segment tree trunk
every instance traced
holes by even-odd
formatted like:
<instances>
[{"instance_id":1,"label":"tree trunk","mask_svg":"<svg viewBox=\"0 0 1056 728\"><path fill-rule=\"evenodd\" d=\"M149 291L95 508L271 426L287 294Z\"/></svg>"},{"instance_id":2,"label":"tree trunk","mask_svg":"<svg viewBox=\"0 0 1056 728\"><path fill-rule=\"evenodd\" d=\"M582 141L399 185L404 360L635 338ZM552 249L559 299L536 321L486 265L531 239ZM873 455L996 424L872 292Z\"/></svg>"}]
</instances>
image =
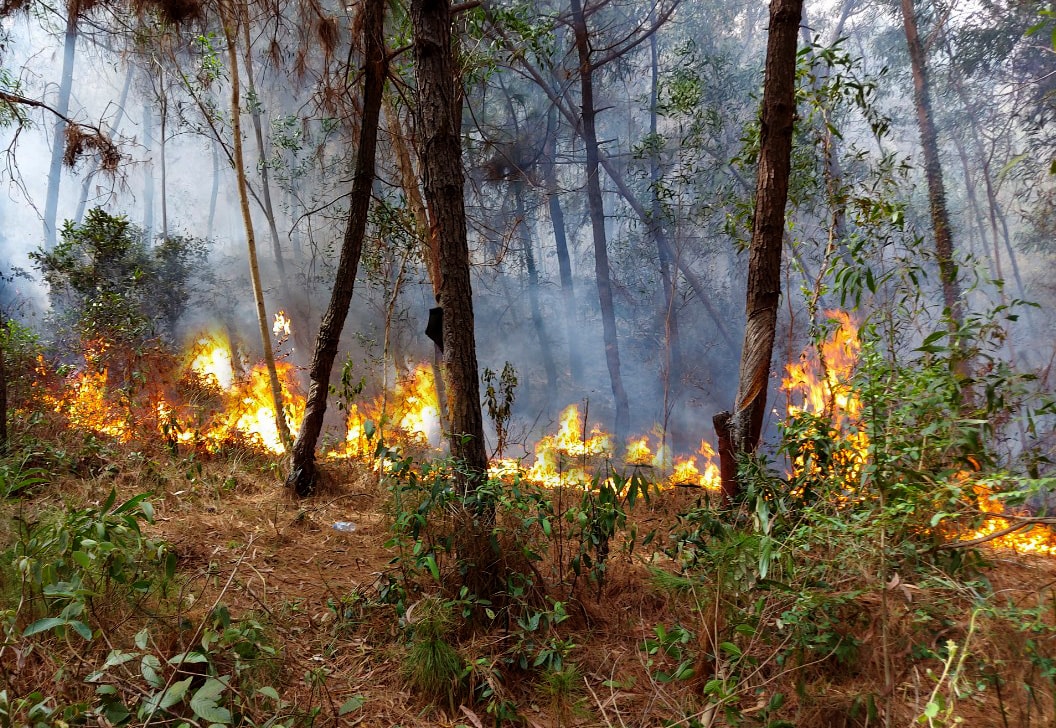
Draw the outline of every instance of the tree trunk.
<instances>
[{"instance_id":1,"label":"tree trunk","mask_svg":"<svg viewBox=\"0 0 1056 728\"><path fill-rule=\"evenodd\" d=\"M362 7L362 27L365 58L365 70L363 78L363 110L348 218L330 302L322 320L310 369L310 383L305 412L293 450L291 469L286 481L286 486L301 496L311 493L316 482L315 449L322 429L331 372L352 296L362 250L375 174L376 148L382 98L387 72L387 59L384 44L384 4L380 2L365 2Z\"/></svg>"},{"instance_id":2,"label":"tree trunk","mask_svg":"<svg viewBox=\"0 0 1056 728\"><path fill-rule=\"evenodd\" d=\"M77 41L79 33L79 3L74 1L67 4L67 22L64 39L63 62L58 97L54 106L57 116L53 129L52 148L44 215L45 250L50 251L54 249L57 241L57 215L65 145L66 122L63 117L68 116L72 89L73 73Z\"/></svg>"},{"instance_id":3,"label":"tree trunk","mask_svg":"<svg viewBox=\"0 0 1056 728\"><path fill-rule=\"evenodd\" d=\"M266 312L257 255L255 236L249 202L249 196L244 165L240 105L240 86L236 38L238 29L233 25L240 21L234 11L226 4L232 0L226 0L220 4L225 36L228 48L228 57L230 68L233 157L241 211L247 239L247 253L264 357L269 376L278 435L285 448L289 450L292 442L283 406L283 398L271 343L268 317Z\"/></svg>"},{"instance_id":4,"label":"tree trunk","mask_svg":"<svg viewBox=\"0 0 1056 728\"><path fill-rule=\"evenodd\" d=\"M159 91L160 99L159 109L160 127L160 136L158 146L159 150L161 207L162 239L167 240L169 235L167 193L167 162L166 155L168 110L167 97L163 85Z\"/></svg>"},{"instance_id":5,"label":"tree trunk","mask_svg":"<svg viewBox=\"0 0 1056 728\"><path fill-rule=\"evenodd\" d=\"M655 143L658 134L657 113L659 70L658 46L656 33L650 36L650 133L654 140L649 160L650 164L651 201L650 212L650 232L657 247L664 301L663 317L664 323L664 346L661 354L663 362L663 409L662 413L663 445L668 445L668 421L672 402L677 398L682 378L682 358L678 330L678 313L676 305L677 277L671 272L673 262L668 255L668 247L660 244L663 221L663 212L658 193L658 187L661 179L659 153ZM655 24L655 10L650 19L651 24Z\"/></svg>"},{"instance_id":6,"label":"tree trunk","mask_svg":"<svg viewBox=\"0 0 1056 728\"><path fill-rule=\"evenodd\" d=\"M954 260L952 236L947 210L943 176L938 148L937 136L932 114L924 50L919 36L913 0L901 0L901 10L911 63L914 88L914 99L924 158L924 168L928 189L929 206L935 237L936 260L938 264L944 304L954 328L959 328L963 320L963 312L956 264Z\"/></svg>"},{"instance_id":7,"label":"tree trunk","mask_svg":"<svg viewBox=\"0 0 1056 728\"><path fill-rule=\"evenodd\" d=\"M271 196L267 154L267 149L264 142L261 119L261 102L256 90L252 61L252 49L248 23L243 23L244 56L248 91L250 95L250 113L258 155L258 164L261 180L261 197L263 209L269 228L274 259L285 304L290 306L292 302L285 268L285 264Z\"/></svg>"},{"instance_id":8,"label":"tree trunk","mask_svg":"<svg viewBox=\"0 0 1056 728\"><path fill-rule=\"evenodd\" d=\"M724 475L723 490L727 500L735 498L739 489L735 479L736 466L728 461L733 454L753 454L759 442L766 405L781 288L781 268L795 107L796 48L803 0L771 0L760 132L760 146L746 298L746 326L740 364L738 393L732 416L722 412L714 419L719 431L721 468ZM729 442L731 447L723 447L722 442Z\"/></svg>"},{"instance_id":9,"label":"tree trunk","mask_svg":"<svg viewBox=\"0 0 1056 728\"><path fill-rule=\"evenodd\" d=\"M400 174L402 187L415 220L417 238L421 244L423 256L436 303L440 302L440 291L439 252L430 233L432 227L427 209L419 187L419 178L406 142L407 134L396 109L390 101L384 99L384 109L390 138ZM450 431L448 427L449 422L446 391L442 370L443 352L434 344L431 366L438 402L441 431Z\"/></svg>"},{"instance_id":10,"label":"tree trunk","mask_svg":"<svg viewBox=\"0 0 1056 728\"><path fill-rule=\"evenodd\" d=\"M100 168L99 157L92 157L91 168L85 175L82 183L81 194L74 220L79 226L82 222L90 193L91 185ZM133 66L129 64L120 96L117 105L117 111L112 124L109 125L111 138L115 137L123 121L127 101L133 75Z\"/></svg>"},{"instance_id":11,"label":"tree trunk","mask_svg":"<svg viewBox=\"0 0 1056 728\"><path fill-rule=\"evenodd\" d=\"M544 147L543 173L550 217L554 235L564 309L562 316L569 350L569 370L574 391L578 391L582 381L582 366L578 341L577 310L564 215L560 200L556 171L556 133L553 129L554 123L552 106L548 120L548 135Z\"/></svg>"},{"instance_id":12,"label":"tree trunk","mask_svg":"<svg viewBox=\"0 0 1056 728\"><path fill-rule=\"evenodd\" d=\"M212 185L209 204L206 238L211 240L213 236L218 197L219 193L221 170L219 155L217 151L217 142L213 139L211 146L213 170L212 179Z\"/></svg>"},{"instance_id":13,"label":"tree trunk","mask_svg":"<svg viewBox=\"0 0 1056 728\"><path fill-rule=\"evenodd\" d=\"M517 178L512 182L516 208L518 236L528 277L528 292L530 312L539 343L539 351L542 358L547 380L546 398L548 404L552 404L558 385L558 377L551 344L542 313L538 292L539 280L532 247L532 242L524 199L524 180Z\"/></svg>"},{"instance_id":14,"label":"tree trunk","mask_svg":"<svg viewBox=\"0 0 1056 728\"><path fill-rule=\"evenodd\" d=\"M451 11L448 0L412 0L410 7L414 38L415 77L417 82L419 150L426 200L433 217L432 235L439 254L440 304L443 310L444 358L451 432L450 441L452 455L463 463L470 477L461 485L469 490L475 488L476 480L484 475L487 465L475 340L469 255L464 204L464 177L461 154L461 98L456 85L458 75L451 38Z\"/></svg>"},{"instance_id":15,"label":"tree trunk","mask_svg":"<svg viewBox=\"0 0 1056 728\"><path fill-rule=\"evenodd\" d=\"M609 371L615 406L615 419L614 432L618 448L625 442L629 429L629 403L622 379L608 255L604 208L599 175L599 147L596 134L593 86L593 69L586 18L580 0L571 0L572 19L579 64L581 99L581 130L586 152L586 179L588 206L591 221L595 259L595 271L602 321L606 363Z\"/></svg>"},{"instance_id":16,"label":"tree trunk","mask_svg":"<svg viewBox=\"0 0 1056 728\"><path fill-rule=\"evenodd\" d=\"M143 201L144 209L143 228L148 240L153 238L154 232L154 210L155 206L154 167L153 159L151 155L144 165L144 182ZM148 152L153 152L154 147L153 138L153 128L154 114L152 106L144 100L142 109L143 139L143 144Z\"/></svg>"}]
</instances>

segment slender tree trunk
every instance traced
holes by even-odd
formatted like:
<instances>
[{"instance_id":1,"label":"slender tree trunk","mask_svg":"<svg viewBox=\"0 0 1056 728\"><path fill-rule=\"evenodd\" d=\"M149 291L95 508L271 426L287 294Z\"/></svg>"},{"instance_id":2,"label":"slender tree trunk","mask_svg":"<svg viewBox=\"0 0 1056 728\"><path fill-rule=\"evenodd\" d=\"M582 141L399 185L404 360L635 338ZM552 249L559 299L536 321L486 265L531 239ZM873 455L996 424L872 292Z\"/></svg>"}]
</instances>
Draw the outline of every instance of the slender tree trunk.
<instances>
[{"instance_id":1,"label":"slender tree trunk","mask_svg":"<svg viewBox=\"0 0 1056 728\"><path fill-rule=\"evenodd\" d=\"M64 47L63 60L58 97L55 104L55 109L58 113L53 129L52 148L44 215L45 250L52 251L57 243L57 215L65 146L66 121L62 118L68 115L72 88L73 74L79 28L79 3L74 0L67 5L67 23L64 38Z\"/></svg>"},{"instance_id":2,"label":"slender tree trunk","mask_svg":"<svg viewBox=\"0 0 1056 728\"><path fill-rule=\"evenodd\" d=\"M219 194L221 170L219 155L217 151L217 142L214 140L211 145L213 170L212 179L212 185L209 202L209 211L208 216L206 238L210 239L213 237L218 198Z\"/></svg>"},{"instance_id":3,"label":"slender tree trunk","mask_svg":"<svg viewBox=\"0 0 1056 728\"><path fill-rule=\"evenodd\" d=\"M739 374L739 385L733 413L720 413L714 418L719 437L724 496L729 500L737 496L736 467L732 460L736 453L749 454L754 452L760 439L768 389L781 288L781 269L795 108L796 47L803 2L799 0L771 0L760 132L760 146L756 185L756 196L749 261L746 310L747 317Z\"/></svg>"},{"instance_id":4,"label":"slender tree trunk","mask_svg":"<svg viewBox=\"0 0 1056 728\"><path fill-rule=\"evenodd\" d=\"M98 157L93 157L90 169L83 179L80 198L74 219L78 225L82 222L90 193L91 185L100 168ZM133 76L133 66L129 64L120 96L117 105L117 112L110 127L111 136L115 136L123 121L125 113L125 108Z\"/></svg>"},{"instance_id":5,"label":"slender tree trunk","mask_svg":"<svg viewBox=\"0 0 1056 728\"><path fill-rule=\"evenodd\" d=\"M144 214L143 223L144 231L148 239L152 239L154 235L154 214L155 204L154 163L151 155L144 165L144 189L143 196ZM153 132L154 113L151 105L144 101L142 110L143 138L143 143L149 153L154 151Z\"/></svg>"},{"instance_id":6,"label":"slender tree trunk","mask_svg":"<svg viewBox=\"0 0 1056 728\"><path fill-rule=\"evenodd\" d=\"M222 21L227 44L230 69L233 155L240 205L247 241L247 253L262 345L272 393L277 431L285 449L290 450L291 438L285 416L281 386L278 376L270 337L269 322L266 310L258 262L255 236L250 208L248 189L245 172L242 140L240 86L237 47L237 28L235 24L240 21L235 10L227 4L232 0L223 0L220 5L223 16Z\"/></svg>"},{"instance_id":7,"label":"slender tree trunk","mask_svg":"<svg viewBox=\"0 0 1056 728\"><path fill-rule=\"evenodd\" d=\"M602 321L606 363L608 367L615 406L615 422L614 431L618 447L623 445L629 430L630 418L629 402L622 379L615 313L612 293L605 224L605 215L599 173L599 147L596 134L593 83L593 69L587 24L581 0L571 0L572 19L579 64L581 99L581 130L586 152L586 181L588 204L592 228L595 260L595 271Z\"/></svg>"},{"instance_id":8,"label":"slender tree trunk","mask_svg":"<svg viewBox=\"0 0 1056 728\"><path fill-rule=\"evenodd\" d=\"M384 2L365 2L362 7L362 26L365 61L363 81L363 115L359 130L359 140L347 223L338 264L337 275L328 308L322 319L310 370L310 383L305 413L293 450L291 470L285 484L301 496L312 493L316 479L315 450L325 414L330 377L340 338L352 297L366 230L369 207L375 175L376 148L382 99L387 72L387 62L384 44Z\"/></svg>"},{"instance_id":9,"label":"slender tree trunk","mask_svg":"<svg viewBox=\"0 0 1056 728\"><path fill-rule=\"evenodd\" d=\"M160 138L158 144L160 168L161 216L162 226L162 239L167 240L169 236L167 196L167 160L166 156L168 108L167 98L163 85L160 91Z\"/></svg>"},{"instance_id":10,"label":"slender tree trunk","mask_svg":"<svg viewBox=\"0 0 1056 728\"><path fill-rule=\"evenodd\" d=\"M421 244L422 252L436 304L440 302L440 271L439 252L430 231L432 227L426 205L422 197L419 185L419 176L416 170L406 141L408 136L396 109L389 101L384 99L384 112L401 179L401 185L416 223L416 236ZM450 431L448 426L449 420L446 391L442 369L443 352L434 343L431 367L439 406L439 417L442 431Z\"/></svg>"},{"instance_id":11,"label":"slender tree trunk","mask_svg":"<svg viewBox=\"0 0 1056 728\"><path fill-rule=\"evenodd\" d=\"M244 23L242 28L244 48L244 60L246 72L247 86L250 96L250 114L258 156L258 164L261 180L261 198L263 209L269 228L273 254L283 296L286 306L292 303L283 254L271 195L267 151L263 136L261 114L261 102L256 89L252 60L252 49L248 23Z\"/></svg>"},{"instance_id":12,"label":"slender tree trunk","mask_svg":"<svg viewBox=\"0 0 1056 728\"><path fill-rule=\"evenodd\" d=\"M4 344L6 340L6 323L2 311L0 311L0 455L6 454L8 449L8 415L6 354Z\"/></svg>"},{"instance_id":13,"label":"slender tree trunk","mask_svg":"<svg viewBox=\"0 0 1056 728\"><path fill-rule=\"evenodd\" d=\"M953 326L959 328L963 320L961 295L953 252L952 234L947 211L943 177L939 155L937 135L932 114L924 50L919 36L913 0L901 0L901 10L911 63L914 88L914 99L924 158L924 168L928 189L929 206L935 238L936 259L938 264L944 304Z\"/></svg>"},{"instance_id":14,"label":"slender tree trunk","mask_svg":"<svg viewBox=\"0 0 1056 728\"><path fill-rule=\"evenodd\" d=\"M582 365L578 342L577 308L567 239L565 222L556 172L556 134L554 130L553 108L548 119L548 135L544 148L543 172L550 217L554 235L564 309L562 315L568 345L569 357L569 370L574 390L578 390L582 382Z\"/></svg>"},{"instance_id":15,"label":"slender tree trunk","mask_svg":"<svg viewBox=\"0 0 1056 728\"><path fill-rule=\"evenodd\" d=\"M419 150L426 200L433 217L432 235L439 253L440 303L443 310L444 358L451 432L450 441L452 455L463 464L471 476L463 487L475 489L475 481L484 475L487 465L479 387L468 243L464 204L464 177L461 153L461 99L456 84L458 75L451 35L451 10L448 0L411 0L410 11L414 36L414 54L419 116L418 131Z\"/></svg>"},{"instance_id":16,"label":"slender tree trunk","mask_svg":"<svg viewBox=\"0 0 1056 728\"><path fill-rule=\"evenodd\" d=\"M663 316L665 332L662 356L664 362L663 373L663 417L664 445L668 444L668 421L671 401L677 398L682 376L682 358L678 330L676 275L671 274L673 261L668 256L668 247L661 245L658 238L662 235L663 213L658 190L661 177L658 152L654 145L650 158L650 184L651 188L650 231L657 247L664 298ZM650 67L651 73L650 96L650 134L655 140L658 134L657 113L659 74L658 42L655 33L650 38ZM651 23L655 23L655 16L651 16Z\"/></svg>"},{"instance_id":17,"label":"slender tree trunk","mask_svg":"<svg viewBox=\"0 0 1056 728\"><path fill-rule=\"evenodd\" d=\"M557 371L553 356L552 347L543 317L538 293L539 279L532 248L532 238L528 224L526 208L524 200L524 181L518 178L513 181L513 189L516 207L518 236L528 277L528 293L531 316L539 343L540 354L542 358L547 380L546 398L548 404L552 404L558 385Z\"/></svg>"}]
</instances>

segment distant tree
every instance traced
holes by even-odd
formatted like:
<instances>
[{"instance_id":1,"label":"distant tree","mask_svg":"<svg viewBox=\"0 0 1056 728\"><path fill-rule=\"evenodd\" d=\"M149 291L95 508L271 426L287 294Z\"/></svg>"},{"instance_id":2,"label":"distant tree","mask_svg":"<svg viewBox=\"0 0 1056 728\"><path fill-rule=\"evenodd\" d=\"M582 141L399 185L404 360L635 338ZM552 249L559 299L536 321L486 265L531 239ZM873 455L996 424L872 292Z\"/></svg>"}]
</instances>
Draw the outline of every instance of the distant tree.
<instances>
[{"instance_id":1,"label":"distant tree","mask_svg":"<svg viewBox=\"0 0 1056 728\"><path fill-rule=\"evenodd\" d=\"M958 328L963 319L963 308L954 257L952 235L948 212L936 130L932 112L925 50L920 38L915 8L913 0L901 0L901 12L910 57L914 89L914 101L924 158L924 168L928 189L929 208L935 239L935 247L944 303L954 326Z\"/></svg>"},{"instance_id":2,"label":"distant tree","mask_svg":"<svg viewBox=\"0 0 1056 728\"><path fill-rule=\"evenodd\" d=\"M788 195L795 107L797 37L802 13L803 0L772 0L760 124L760 146L757 172L755 206L749 257L746 312L747 318L739 372L739 383L734 410L716 415L715 424L719 436L724 496L730 500L737 495L736 455L754 453L760 439L768 389L781 293L781 266L785 228L785 211Z\"/></svg>"}]
</instances>

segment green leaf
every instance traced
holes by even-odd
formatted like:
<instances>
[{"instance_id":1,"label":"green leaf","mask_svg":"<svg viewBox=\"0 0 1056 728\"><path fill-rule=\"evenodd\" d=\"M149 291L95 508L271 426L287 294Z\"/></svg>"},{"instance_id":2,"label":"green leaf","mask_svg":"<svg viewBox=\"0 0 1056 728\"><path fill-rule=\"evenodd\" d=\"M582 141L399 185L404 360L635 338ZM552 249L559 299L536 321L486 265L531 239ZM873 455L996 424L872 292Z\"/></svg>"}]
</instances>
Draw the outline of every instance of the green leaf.
<instances>
[{"instance_id":1,"label":"green leaf","mask_svg":"<svg viewBox=\"0 0 1056 728\"><path fill-rule=\"evenodd\" d=\"M134 638L135 644L140 650L146 650L149 638L149 631L145 628L137 633Z\"/></svg>"},{"instance_id":2,"label":"green leaf","mask_svg":"<svg viewBox=\"0 0 1056 728\"><path fill-rule=\"evenodd\" d=\"M161 669L161 663L157 656L149 654L143 656L140 667L140 671L145 680L155 689L159 689L165 684L160 674Z\"/></svg>"},{"instance_id":3,"label":"green leaf","mask_svg":"<svg viewBox=\"0 0 1056 728\"><path fill-rule=\"evenodd\" d=\"M274 688L269 686L265 686L257 689L257 693L275 701L280 701L280 697L278 693Z\"/></svg>"},{"instance_id":4,"label":"green leaf","mask_svg":"<svg viewBox=\"0 0 1056 728\"><path fill-rule=\"evenodd\" d=\"M366 699L361 695L355 695L339 707L339 716L343 716L360 708L366 703Z\"/></svg>"},{"instance_id":5,"label":"green leaf","mask_svg":"<svg viewBox=\"0 0 1056 728\"><path fill-rule=\"evenodd\" d=\"M92 631L86 623L78 620L70 620L68 623L70 627L87 641L92 640Z\"/></svg>"},{"instance_id":6,"label":"green leaf","mask_svg":"<svg viewBox=\"0 0 1056 728\"><path fill-rule=\"evenodd\" d=\"M720 649L727 654L735 658L739 658L742 656L742 652L740 648L731 642L722 642L720 645Z\"/></svg>"},{"instance_id":7,"label":"green leaf","mask_svg":"<svg viewBox=\"0 0 1056 728\"><path fill-rule=\"evenodd\" d=\"M27 626L23 633L23 637L28 637L38 633L59 627L65 626L68 622L66 619L51 617L38 620Z\"/></svg>"},{"instance_id":8,"label":"green leaf","mask_svg":"<svg viewBox=\"0 0 1056 728\"><path fill-rule=\"evenodd\" d=\"M190 706L193 712L202 719L211 723L229 724L232 716L229 710L219 705L218 700L227 686L220 680L216 678L209 678L196 692L190 701Z\"/></svg>"}]
</instances>

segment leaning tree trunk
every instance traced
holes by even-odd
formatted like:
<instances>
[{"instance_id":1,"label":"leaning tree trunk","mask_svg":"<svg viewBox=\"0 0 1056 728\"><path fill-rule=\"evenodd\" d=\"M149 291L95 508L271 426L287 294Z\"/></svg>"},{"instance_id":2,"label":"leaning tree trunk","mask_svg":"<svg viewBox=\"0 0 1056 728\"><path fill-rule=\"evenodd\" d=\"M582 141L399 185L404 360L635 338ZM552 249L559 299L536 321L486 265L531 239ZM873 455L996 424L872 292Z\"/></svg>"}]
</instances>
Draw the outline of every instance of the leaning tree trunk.
<instances>
[{"instance_id":1,"label":"leaning tree trunk","mask_svg":"<svg viewBox=\"0 0 1056 728\"><path fill-rule=\"evenodd\" d=\"M439 252L430 233L431 226L429 214L419 188L419 176L415 169L407 143L407 135L397 110L391 102L386 99L383 104L390 138L400 174L402 187L416 223L416 237L421 243L422 253L435 301L439 303L441 278L440 273ZM439 418L442 431L448 431L447 397L442 372L442 349L434 343L431 367L439 408Z\"/></svg>"},{"instance_id":2,"label":"leaning tree trunk","mask_svg":"<svg viewBox=\"0 0 1056 728\"><path fill-rule=\"evenodd\" d=\"M448 0L412 0L410 7L414 38L414 55L419 117L418 138L426 201L433 216L433 237L439 253L440 305L443 310L444 359L450 423L451 454L464 464L470 477L461 485L471 491L487 468L475 340L469 255L464 202L464 178L461 154L461 101L456 84L458 73L453 53L451 33L451 10Z\"/></svg>"},{"instance_id":3,"label":"leaning tree trunk","mask_svg":"<svg viewBox=\"0 0 1056 728\"><path fill-rule=\"evenodd\" d=\"M714 417L719 438L724 497L730 501L739 493L736 478L736 455L753 453L760 439L770 374L781 288L781 268L795 107L796 48L803 0L772 0L763 94L755 208L750 249L746 304L746 326L740 364L738 393L733 413L723 412Z\"/></svg>"},{"instance_id":4,"label":"leaning tree trunk","mask_svg":"<svg viewBox=\"0 0 1056 728\"><path fill-rule=\"evenodd\" d=\"M595 258L595 270L602 322L605 353L615 404L615 435L618 445L624 442L629 431L630 417L628 396L623 386L608 255L604 208L599 175L599 147L596 134L593 86L593 67L586 20L580 0L571 0L573 27L579 62L582 115L582 133L586 154L586 179L589 215L591 220Z\"/></svg>"},{"instance_id":5,"label":"leaning tree trunk","mask_svg":"<svg viewBox=\"0 0 1056 728\"><path fill-rule=\"evenodd\" d=\"M58 97L55 104L56 120L53 128L52 151L48 177L48 183L44 214L45 250L52 251L57 243L57 214L65 146L66 122L72 90L72 84L76 47L79 31L78 27L80 3L73 1L67 4L67 22L64 40L63 64L61 73Z\"/></svg>"},{"instance_id":6,"label":"leaning tree trunk","mask_svg":"<svg viewBox=\"0 0 1056 728\"><path fill-rule=\"evenodd\" d=\"M293 450L291 469L285 484L300 496L311 494L316 481L315 450L322 427L326 407L330 377L340 338L352 297L366 230L367 218L375 175L376 148L382 98L387 72L387 59L384 44L384 3L367 1L363 6L362 28L365 59L365 70L363 78L363 110L348 218L331 299L322 320L310 369L310 383L305 412Z\"/></svg>"},{"instance_id":7,"label":"leaning tree trunk","mask_svg":"<svg viewBox=\"0 0 1056 728\"><path fill-rule=\"evenodd\" d=\"M269 376L277 430L281 441L286 449L290 448L291 438L283 406L283 398L270 339L269 324L266 311L256 249L256 243L250 207L244 164L240 106L240 89L236 37L237 29L232 25L238 21L236 13L226 4L232 0L226 0L220 4L221 11L226 17L222 18L228 50L231 78L231 105L234 166L242 216L247 239L247 253L264 357Z\"/></svg>"},{"instance_id":8,"label":"leaning tree trunk","mask_svg":"<svg viewBox=\"0 0 1056 728\"><path fill-rule=\"evenodd\" d=\"M944 303L953 326L958 329L963 320L963 312L956 265L954 260L952 236L947 210L943 176L938 148L937 135L932 114L924 50L919 36L913 0L901 0L901 9L911 63L914 89L914 99L924 158L925 173L928 189L929 206L935 237L936 254Z\"/></svg>"}]
</instances>

